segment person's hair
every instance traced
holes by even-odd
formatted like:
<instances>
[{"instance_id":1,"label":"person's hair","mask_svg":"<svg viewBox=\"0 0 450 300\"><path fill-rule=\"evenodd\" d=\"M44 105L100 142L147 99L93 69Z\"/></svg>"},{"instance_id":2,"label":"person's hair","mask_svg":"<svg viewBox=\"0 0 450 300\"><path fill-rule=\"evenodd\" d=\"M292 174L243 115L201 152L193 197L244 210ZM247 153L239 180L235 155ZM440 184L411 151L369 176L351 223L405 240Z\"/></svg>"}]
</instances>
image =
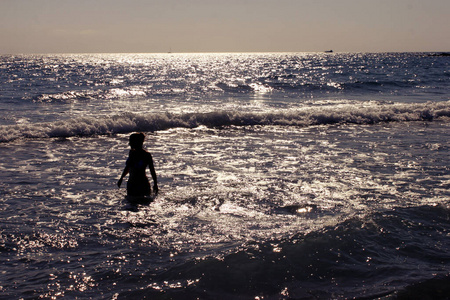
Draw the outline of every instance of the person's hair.
<instances>
[{"instance_id":1,"label":"person's hair","mask_svg":"<svg viewBox=\"0 0 450 300\"><path fill-rule=\"evenodd\" d=\"M142 149L145 137L146 136L142 133L134 133L130 135L129 141L129 145L134 149Z\"/></svg>"}]
</instances>

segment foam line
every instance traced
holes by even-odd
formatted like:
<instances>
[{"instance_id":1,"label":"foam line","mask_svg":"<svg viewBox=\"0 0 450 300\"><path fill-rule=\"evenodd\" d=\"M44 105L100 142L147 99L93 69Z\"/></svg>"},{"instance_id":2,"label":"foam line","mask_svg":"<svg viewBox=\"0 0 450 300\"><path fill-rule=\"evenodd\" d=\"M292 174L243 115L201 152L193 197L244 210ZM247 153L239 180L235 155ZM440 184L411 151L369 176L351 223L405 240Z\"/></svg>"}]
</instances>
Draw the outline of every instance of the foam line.
<instances>
[{"instance_id":1,"label":"foam line","mask_svg":"<svg viewBox=\"0 0 450 300\"><path fill-rule=\"evenodd\" d=\"M384 122L397 122L420 121L446 120L450 119L450 101L436 102L404 104L384 104L369 102L324 106L316 106L303 108L263 112L215 111L203 113L187 113L183 114L161 113L150 113L146 115L127 113L112 116L79 118L52 122L0 126L0 142L6 142L23 138L45 138L99 135L121 133L127 133L137 131L155 131L178 127L193 128L200 126L214 127L263 125L298 126L304 126L338 124L374 124Z\"/></svg>"}]
</instances>

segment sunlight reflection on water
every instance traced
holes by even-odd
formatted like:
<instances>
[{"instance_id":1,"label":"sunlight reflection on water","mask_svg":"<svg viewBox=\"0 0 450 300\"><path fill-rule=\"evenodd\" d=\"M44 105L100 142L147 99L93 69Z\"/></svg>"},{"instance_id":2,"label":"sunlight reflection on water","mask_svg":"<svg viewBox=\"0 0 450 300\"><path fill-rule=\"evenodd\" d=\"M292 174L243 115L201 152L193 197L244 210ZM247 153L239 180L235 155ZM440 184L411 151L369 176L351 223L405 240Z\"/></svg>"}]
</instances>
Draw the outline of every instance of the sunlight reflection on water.
<instances>
[{"instance_id":1,"label":"sunlight reflection on water","mask_svg":"<svg viewBox=\"0 0 450 300\"><path fill-rule=\"evenodd\" d=\"M11 208L21 212L17 215L8 214L6 229L11 232L7 238L19 258L34 260L52 255L51 280L44 295L55 297L73 291L86 291L106 280L115 282L114 275L147 272L149 263L155 271L164 269L167 264L213 256L218 259L244 245L260 241L274 241L320 230L351 218L394 207L441 202L447 178L442 173L447 144L440 142L441 147L427 146L435 143L433 134L424 135L425 141L415 141L417 130L442 131L441 126L424 126L418 123L407 129L397 124L364 126L341 125L298 128L273 126L218 129L202 127L195 129L173 129L148 135L146 144L154 156L161 191L155 201L146 206L138 206L136 211L126 211L125 190L113 188L126 158L128 134L106 137L19 141L5 145L5 162L16 165L16 169L5 167L4 183L11 187L3 199L2 213ZM152 283L154 289L171 289L178 282ZM272 253L283 253L283 246L273 243ZM40 149L24 161L30 147ZM403 133L403 140L388 138ZM190 285L183 281L181 287Z\"/></svg>"}]
</instances>

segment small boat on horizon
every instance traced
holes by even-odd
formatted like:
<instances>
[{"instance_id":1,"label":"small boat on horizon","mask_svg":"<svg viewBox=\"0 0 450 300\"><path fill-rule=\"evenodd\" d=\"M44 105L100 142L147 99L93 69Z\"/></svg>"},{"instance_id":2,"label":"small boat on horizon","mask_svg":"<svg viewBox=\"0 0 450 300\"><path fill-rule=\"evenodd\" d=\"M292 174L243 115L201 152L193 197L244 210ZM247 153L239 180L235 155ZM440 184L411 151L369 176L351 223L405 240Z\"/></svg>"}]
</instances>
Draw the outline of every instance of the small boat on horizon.
<instances>
[{"instance_id":1,"label":"small boat on horizon","mask_svg":"<svg viewBox=\"0 0 450 300\"><path fill-rule=\"evenodd\" d=\"M326 53L333 53L333 50L325 50L327 51L323 51Z\"/></svg>"}]
</instances>

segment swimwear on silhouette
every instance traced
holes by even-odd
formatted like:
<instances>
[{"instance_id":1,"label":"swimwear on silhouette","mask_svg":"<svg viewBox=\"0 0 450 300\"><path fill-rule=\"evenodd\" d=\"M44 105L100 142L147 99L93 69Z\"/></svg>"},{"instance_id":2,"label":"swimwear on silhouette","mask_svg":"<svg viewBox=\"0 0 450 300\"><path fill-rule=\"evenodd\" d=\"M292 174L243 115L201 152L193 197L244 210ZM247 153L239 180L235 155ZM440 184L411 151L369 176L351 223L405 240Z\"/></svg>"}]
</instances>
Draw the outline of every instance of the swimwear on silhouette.
<instances>
[{"instance_id":1,"label":"swimwear on silhouette","mask_svg":"<svg viewBox=\"0 0 450 300\"><path fill-rule=\"evenodd\" d=\"M131 148L124 170L117 184L120 189L124 177L129 173L129 178L127 184L127 195L130 196L137 197L150 196L151 192L150 184L146 174L146 168L149 167L154 184L153 188L155 195L158 193L157 179L152 157L150 153L143 149L143 143L146 136L142 133L135 133L130 135L129 144Z\"/></svg>"}]
</instances>

